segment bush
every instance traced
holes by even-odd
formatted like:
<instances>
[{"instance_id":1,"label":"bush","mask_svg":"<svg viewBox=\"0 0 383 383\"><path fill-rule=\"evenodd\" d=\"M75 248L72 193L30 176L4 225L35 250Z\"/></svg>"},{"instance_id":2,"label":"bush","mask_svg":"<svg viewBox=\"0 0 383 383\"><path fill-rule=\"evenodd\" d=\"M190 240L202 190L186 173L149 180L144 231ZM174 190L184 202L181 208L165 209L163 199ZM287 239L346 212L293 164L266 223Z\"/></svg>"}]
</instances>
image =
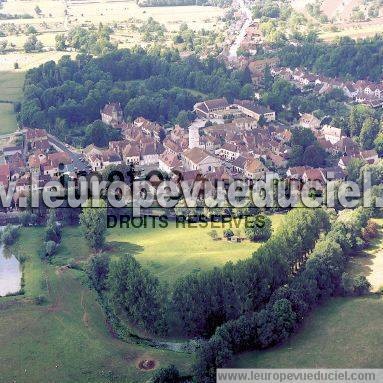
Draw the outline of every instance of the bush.
<instances>
[{"instance_id":1,"label":"bush","mask_svg":"<svg viewBox=\"0 0 383 383\"><path fill-rule=\"evenodd\" d=\"M223 234L224 238L230 239L230 238L234 236L234 232L230 229L225 229L227 230L224 230Z\"/></svg>"},{"instance_id":2,"label":"bush","mask_svg":"<svg viewBox=\"0 0 383 383\"><path fill-rule=\"evenodd\" d=\"M19 230L17 226L9 225L7 225L1 234L1 241L6 245L11 245L15 242L17 238L19 233L18 232Z\"/></svg>"},{"instance_id":3,"label":"bush","mask_svg":"<svg viewBox=\"0 0 383 383\"><path fill-rule=\"evenodd\" d=\"M256 221L255 219L254 219L249 227L247 227L245 231L247 238L248 238L252 241L264 241L268 240L271 236L272 232L272 222L270 218L265 216L259 216ZM262 217L262 219L259 218Z\"/></svg>"},{"instance_id":4,"label":"bush","mask_svg":"<svg viewBox=\"0 0 383 383\"><path fill-rule=\"evenodd\" d=\"M34 301L36 305L42 305L46 303L47 301L47 300L46 296L42 295L38 295L40 296L35 297Z\"/></svg>"},{"instance_id":5,"label":"bush","mask_svg":"<svg viewBox=\"0 0 383 383\"><path fill-rule=\"evenodd\" d=\"M175 383L179 382L180 378L180 375L178 369L173 365L169 365L169 366L165 368L161 368L157 371L155 373L152 379L152 383Z\"/></svg>"},{"instance_id":6,"label":"bush","mask_svg":"<svg viewBox=\"0 0 383 383\"><path fill-rule=\"evenodd\" d=\"M52 241L48 241L44 243L43 256L44 258L48 258L49 259L53 257L57 249L57 245L56 242Z\"/></svg>"},{"instance_id":7,"label":"bush","mask_svg":"<svg viewBox=\"0 0 383 383\"><path fill-rule=\"evenodd\" d=\"M37 220L37 216L34 214L28 211L25 211L21 212L19 217L20 221L20 224L25 227L30 226L28 225L33 225L35 224Z\"/></svg>"},{"instance_id":8,"label":"bush","mask_svg":"<svg viewBox=\"0 0 383 383\"><path fill-rule=\"evenodd\" d=\"M353 276L347 273L343 273L341 279L341 287L340 285L342 295L347 296L361 296L367 294L370 290L371 286L366 277L361 275Z\"/></svg>"}]
</instances>

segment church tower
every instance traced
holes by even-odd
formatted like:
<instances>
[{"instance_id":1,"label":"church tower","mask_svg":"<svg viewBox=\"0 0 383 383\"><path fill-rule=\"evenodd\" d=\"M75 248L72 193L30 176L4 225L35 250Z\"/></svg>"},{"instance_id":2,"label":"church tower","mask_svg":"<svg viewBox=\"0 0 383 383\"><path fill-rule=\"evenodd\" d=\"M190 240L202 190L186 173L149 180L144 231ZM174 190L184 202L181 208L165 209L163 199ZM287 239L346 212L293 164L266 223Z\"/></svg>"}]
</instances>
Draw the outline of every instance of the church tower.
<instances>
[{"instance_id":1,"label":"church tower","mask_svg":"<svg viewBox=\"0 0 383 383\"><path fill-rule=\"evenodd\" d=\"M194 125L191 125L189 128L189 149L191 149L195 147L199 147L200 146L200 142L199 127Z\"/></svg>"}]
</instances>

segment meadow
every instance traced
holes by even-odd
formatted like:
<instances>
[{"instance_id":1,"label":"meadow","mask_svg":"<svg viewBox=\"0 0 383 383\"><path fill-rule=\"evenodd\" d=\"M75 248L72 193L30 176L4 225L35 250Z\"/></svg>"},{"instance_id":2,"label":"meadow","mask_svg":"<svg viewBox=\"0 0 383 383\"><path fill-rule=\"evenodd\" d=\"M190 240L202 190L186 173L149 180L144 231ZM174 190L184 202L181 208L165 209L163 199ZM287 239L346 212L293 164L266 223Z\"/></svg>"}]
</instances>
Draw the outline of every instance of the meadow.
<instances>
[{"instance_id":1,"label":"meadow","mask_svg":"<svg viewBox=\"0 0 383 383\"><path fill-rule=\"evenodd\" d=\"M15 254L25 259L24 266L25 296L0 298L1 313L0 318L0 376L3 381L29 382L33 381L66 382L147 382L152 372L140 370L137 366L140 360L150 359L156 361L156 367L175 363L184 374L189 374L191 355L156 349L134 343L127 343L116 339L109 333L105 318L94 291L88 287L87 279L82 271L71 269L65 265L76 263L83 267L91 254L79 227L68 227L64 229L60 248L51 265L41 262L38 253L43 240L43 228L21 228L20 237L10 250ZM248 257L260 244L247 242L238 244L212 240L208 233L211 228L175 228L172 223L167 229L109 229L106 246L113 257L123 256L124 252L132 252L144 266L149 268L163 280L171 281L197 268L206 269L221 265L228 260L234 261ZM38 296L44 296L48 301L41 305L35 304ZM273 216L274 227L280 224L282 216Z\"/></svg>"},{"instance_id":2,"label":"meadow","mask_svg":"<svg viewBox=\"0 0 383 383\"><path fill-rule=\"evenodd\" d=\"M104 314L94 291L90 289L85 275L82 271L71 268L75 264L84 267L91 254L79 227L64 227L62 241L58 252L51 264L41 262L38 253L43 240L43 227L21 229L20 237L10 250L24 259L25 296L0 298L0 376L3 381L32 382L36 381L92 383L117 382L142 383L148 381L152 372L138 369L138 362L148 359L154 360L157 367L173 363L186 375L190 373L192 355L153 348L134 342L123 342L112 336L105 322ZM383 363L380 347L383 340L383 324L381 320L383 312L383 300L378 294L362 298L336 298L314 311L312 315L290 340L282 346L266 351L244 354L236 358L234 365L239 367L379 367ZM148 268L162 280L171 283L177 278L187 273L222 265L227 261L235 261L248 257L259 247L259 243L230 243L226 241L214 241L209 235L211 227L176 228L173 222L167 228L109 229L107 239L107 251L113 258L131 252L143 266ZM281 223L283 216L275 214L272 219L275 231ZM46 298L46 302L37 305L36 299L39 295ZM223 228L217 228L218 235L222 235ZM240 230L245 229L241 221Z\"/></svg>"},{"instance_id":3,"label":"meadow","mask_svg":"<svg viewBox=\"0 0 383 383\"><path fill-rule=\"evenodd\" d=\"M284 345L267 350L242 354L235 359L234 366L240 368L251 367L260 368L381 368L383 361L383 356L381 352L381 345L383 341L383 298L379 295L360 298L334 298L324 305L314 311L302 327Z\"/></svg>"}]
</instances>

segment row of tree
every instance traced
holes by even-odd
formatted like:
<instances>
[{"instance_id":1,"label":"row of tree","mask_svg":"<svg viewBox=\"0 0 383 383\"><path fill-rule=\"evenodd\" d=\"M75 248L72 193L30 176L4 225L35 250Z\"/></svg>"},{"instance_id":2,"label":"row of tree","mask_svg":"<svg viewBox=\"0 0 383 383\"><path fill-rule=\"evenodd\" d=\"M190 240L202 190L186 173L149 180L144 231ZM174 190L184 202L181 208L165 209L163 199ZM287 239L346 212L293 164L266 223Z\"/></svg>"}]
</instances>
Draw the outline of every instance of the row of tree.
<instances>
[{"instance_id":1,"label":"row of tree","mask_svg":"<svg viewBox=\"0 0 383 383\"><path fill-rule=\"evenodd\" d=\"M198 351L194 372L196 380L201 383L216 382L216 369L227 366L233 355L248 350L263 349L280 343L287 339L302 321L315 306L330 296L345 290L360 294L364 293L369 290L369 285L365 278L361 277L353 279L344 274L348 254L353 250L358 249L363 227L366 226L369 216L369 211L362 208L352 211L347 211L338 218L327 235L318 241L309 259L300 271L298 275L291 279L289 283L280 287L274 291L267 305L260 310L249 313L226 323L219 327L208 341L202 343Z\"/></svg>"},{"instance_id":2,"label":"row of tree","mask_svg":"<svg viewBox=\"0 0 383 383\"><path fill-rule=\"evenodd\" d=\"M189 275L178 280L175 285L172 298L174 311L181 324L184 333L195 336L196 335L209 336L214 332L215 328L229 320L233 320L244 314L254 311L267 303L273 291L286 282L289 276L297 270L305 261L309 252L313 249L321 230L326 222L326 216L322 210L304 209L297 209L288 213L282 226L272 237L269 241L253 254L252 258L234 264L228 263L222 268L216 268L210 271Z\"/></svg>"}]
</instances>

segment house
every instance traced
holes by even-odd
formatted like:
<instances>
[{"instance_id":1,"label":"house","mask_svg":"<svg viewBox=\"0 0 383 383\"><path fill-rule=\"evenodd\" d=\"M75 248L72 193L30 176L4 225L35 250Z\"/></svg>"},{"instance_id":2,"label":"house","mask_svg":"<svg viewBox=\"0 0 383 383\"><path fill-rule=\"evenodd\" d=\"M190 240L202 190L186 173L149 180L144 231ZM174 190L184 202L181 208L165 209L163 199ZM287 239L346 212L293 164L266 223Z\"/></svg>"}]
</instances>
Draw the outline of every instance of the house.
<instances>
[{"instance_id":1,"label":"house","mask_svg":"<svg viewBox=\"0 0 383 383\"><path fill-rule=\"evenodd\" d=\"M369 150L361 151L360 154L360 158L367 162L372 163L373 163L377 162L379 158L377 153L376 150L372 149L373 150Z\"/></svg>"},{"instance_id":2,"label":"house","mask_svg":"<svg viewBox=\"0 0 383 383\"><path fill-rule=\"evenodd\" d=\"M217 158L213 156L205 150L198 147L193 147L195 148L185 150L182 156L182 161L184 166L186 170L195 170L199 171L203 174L210 172L214 172L216 168L221 167L221 161Z\"/></svg>"},{"instance_id":3,"label":"house","mask_svg":"<svg viewBox=\"0 0 383 383\"><path fill-rule=\"evenodd\" d=\"M333 167L320 169L323 179L327 180L325 181L336 180L345 180L346 177L344 171L338 166Z\"/></svg>"},{"instance_id":4,"label":"house","mask_svg":"<svg viewBox=\"0 0 383 383\"><path fill-rule=\"evenodd\" d=\"M245 177L251 180L257 180L265 178L266 173L268 170L264 164L258 159L254 158L247 160L244 167L244 173Z\"/></svg>"},{"instance_id":5,"label":"house","mask_svg":"<svg viewBox=\"0 0 383 383\"><path fill-rule=\"evenodd\" d=\"M216 150L215 154L216 154L221 157L228 161L232 161L239 157L240 154L238 149L237 146L231 143L225 143L223 146Z\"/></svg>"},{"instance_id":6,"label":"house","mask_svg":"<svg viewBox=\"0 0 383 383\"><path fill-rule=\"evenodd\" d=\"M7 157L15 155L16 153L21 154L23 150L22 147L18 146L8 146L3 148L3 153L5 157Z\"/></svg>"},{"instance_id":7,"label":"house","mask_svg":"<svg viewBox=\"0 0 383 383\"><path fill-rule=\"evenodd\" d=\"M182 163L175 154L167 152L163 152L159 157L159 169L164 172L167 173L171 173L174 168L180 168L182 165Z\"/></svg>"},{"instance_id":8,"label":"house","mask_svg":"<svg viewBox=\"0 0 383 383\"><path fill-rule=\"evenodd\" d=\"M307 170L311 169L311 167L305 166L298 166L296 167L292 167L288 168L286 172L286 176L290 179L298 180L302 180L303 176Z\"/></svg>"},{"instance_id":9,"label":"house","mask_svg":"<svg viewBox=\"0 0 383 383\"><path fill-rule=\"evenodd\" d=\"M86 157L93 171L100 171L104 169L110 165L117 165L121 164L121 156L116 152L110 149L103 150L93 146L90 150L87 151Z\"/></svg>"},{"instance_id":10,"label":"house","mask_svg":"<svg viewBox=\"0 0 383 383\"><path fill-rule=\"evenodd\" d=\"M344 156L340 158L338 162L338 167L339 167L344 171L346 170L348 166L352 159L359 158L359 157Z\"/></svg>"},{"instance_id":11,"label":"house","mask_svg":"<svg viewBox=\"0 0 383 383\"><path fill-rule=\"evenodd\" d=\"M42 165L42 171L43 175L47 175L51 177L59 176L58 175L59 173L64 171L65 164L66 165L68 165L72 163L72 161L69 155L65 152L55 152L57 153L48 154L46 162Z\"/></svg>"},{"instance_id":12,"label":"house","mask_svg":"<svg viewBox=\"0 0 383 383\"><path fill-rule=\"evenodd\" d=\"M6 188L8 186L10 179L10 169L8 164L0 164L0 185Z\"/></svg>"},{"instance_id":13,"label":"house","mask_svg":"<svg viewBox=\"0 0 383 383\"><path fill-rule=\"evenodd\" d=\"M274 153L270 151L267 153L267 159L269 159L273 165L277 168L284 168L286 167L288 162L286 158L280 155Z\"/></svg>"},{"instance_id":14,"label":"house","mask_svg":"<svg viewBox=\"0 0 383 383\"><path fill-rule=\"evenodd\" d=\"M102 122L113 127L116 127L123 122L123 112L120 103L107 103L101 111L100 109L101 118Z\"/></svg>"},{"instance_id":15,"label":"house","mask_svg":"<svg viewBox=\"0 0 383 383\"><path fill-rule=\"evenodd\" d=\"M354 85L354 84L348 82L348 83L345 84L343 88L342 88L344 92L347 97L353 99L358 95L358 91Z\"/></svg>"},{"instance_id":16,"label":"house","mask_svg":"<svg viewBox=\"0 0 383 383\"><path fill-rule=\"evenodd\" d=\"M320 127L320 120L313 115L314 114L310 114L304 113L299 120L298 125L304 128L310 129L313 130L318 130Z\"/></svg>"},{"instance_id":17,"label":"house","mask_svg":"<svg viewBox=\"0 0 383 383\"><path fill-rule=\"evenodd\" d=\"M324 125L321 131L321 132L325 139L326 140L330 142L334 145L340 141L342 137L342 133L341 129L333 127L329 125Z\"/></svg>"},{"instance_id":18,"label":"house","mask_svg":"<svg viewBox=\"0 0 383 383\"><path fill-rule=\"evenodd\" d=\"M254 118L258 122L262 115L267 122L275 121L276 115L274 111L267 107L257 104L252 101L248 100L234 100L233 105L239 109L243 113L248 116Z\"/></svg>"},{"instance_id":19,"label":"house","mask_svg":"<svg viewBox=\"0 0 383 383\"><path fill-rule=\"evenodd\" d=\"M35 148L36 144L37 143L43 141L47 141L48 137L47 133L45 129L31 129L27 128L26 130L25 137L25 142L27 146L28 144L28 148Z\"/></svg>"},{"instance_id":20,"label":"house","mask_svg":"<svg viewBox=\"0 0 383 383\"><path fill-rule=\"evenodd\" d=\"M103 150L101 154L102 164L102 168L104 168L111 165L118 165L122 163L121 156L116 152L112 150L108 149L107 150Z\"/></svg>"},{"instance_id":21,"label":"house","mask_svg":"<svg viewBox=\"0 0 383 383\"><path fill-rule=\"evenodd\" d=\"M206 101L195 104L193 109L199 117L208 118L214 117L213 116L214 112L224 110L228 108L229 104L226 98L218 98L220 99L206 100Z\"/></svg>"},{"instance_id":22,"label":"house","mask_svg":"<svg viewBox=\"0 0 383 383\"><path fill-rule=\"evenodd\" d=\"M133 144L130 144L125 146L122 152L122 156L124 163L128 165L132 164L137 165L140 163L140 150L138 146Z\"/></svg>"},{"instance_id":23,"label":"house","mask_svg":"<svg viewBox=\"0 0 383 383\"><path fill-rule=\"evenodd\" d=\"M140 164L143 165L153 165L158 164L158 162L159 154L163 152L163 148L162 145L156 145L156 144L152 142L153 143L149 143L142 145L141 150L141 157Z\"/></svg>"}]
</instances>

